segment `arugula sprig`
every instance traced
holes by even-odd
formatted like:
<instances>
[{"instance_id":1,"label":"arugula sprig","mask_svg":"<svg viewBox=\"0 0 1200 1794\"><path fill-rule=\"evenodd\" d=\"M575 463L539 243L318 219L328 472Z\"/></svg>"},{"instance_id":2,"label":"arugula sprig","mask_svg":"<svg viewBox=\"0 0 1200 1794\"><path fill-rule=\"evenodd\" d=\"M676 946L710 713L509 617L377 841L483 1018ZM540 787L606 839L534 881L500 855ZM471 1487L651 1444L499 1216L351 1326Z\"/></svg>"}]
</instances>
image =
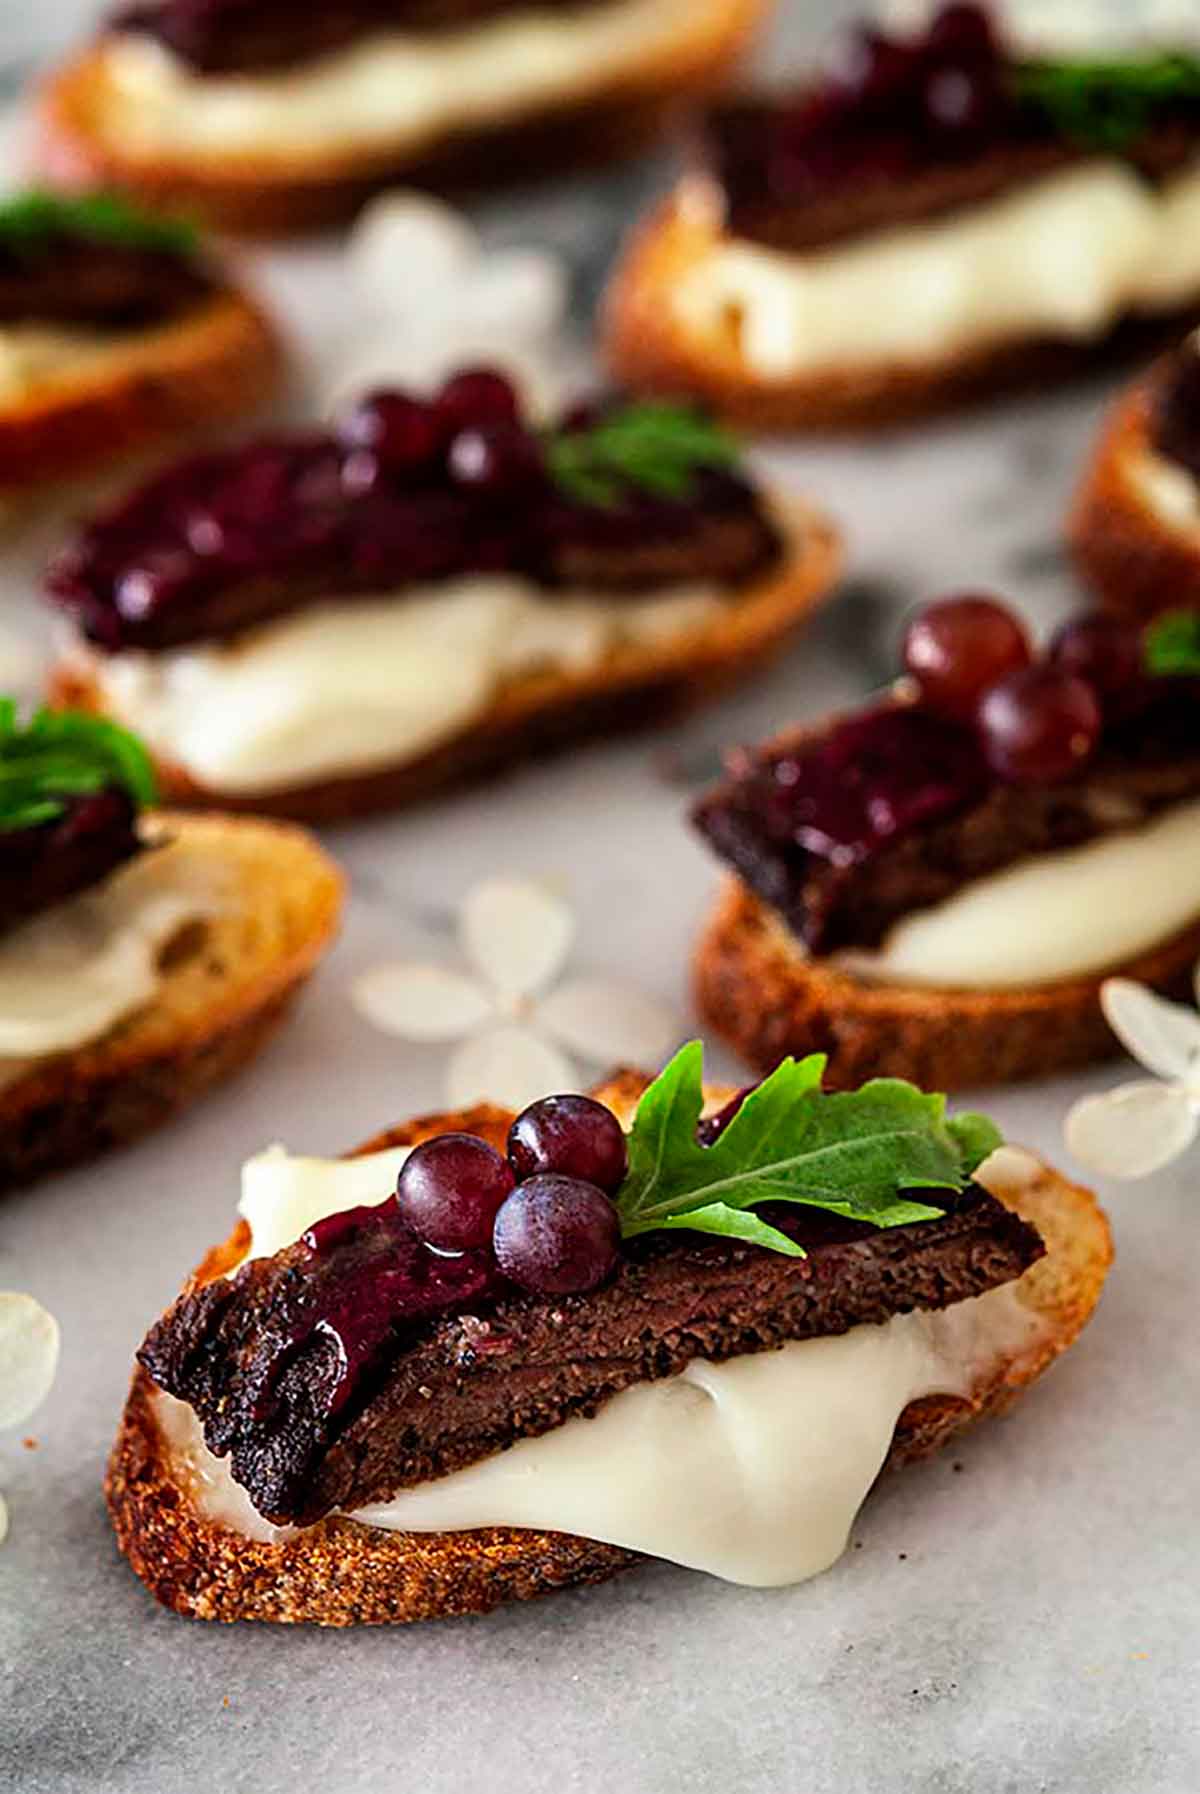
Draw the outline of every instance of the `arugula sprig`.
<instances>
[{"instance_id":1,"label":"arugula sprig","mask_svg":"<svg viewBox=\"0 0 1200 1794\"><path fill-rule=\"evenodd\" d=\"M0 832L22 829L57 819L72 799L116 786L125 789L139 807L153 804L158 796L151 760L136 737L110 721L77 713L40 710L22 725L15 699L0 700Z\"/></svg>"},{"instance_id":2,"label":"arugula sprig","mask_svg":"<svg viewBox=\"0 0 1200 1794\"><path fill-rule=\"evenodd\" d=\"M1155 52L1133 57L1038 60L1019 63L1013 73L1013 85L1017 98L1043 114L1064 137L1083 148L1121 154L1142 135L1165 107L1200 102L1200 59L1185 53Z\"/></svg>"},{"instance_id":3,"label":"arugula sprig","mask_svg":"<svg viewBox=\"0 0 1200 1794\"><path fill-rule=\"evenodd\" d=\"M1200 676L1200 610L1183 608L1164 613L1148 626L1143 637L1143 658L1147 671L1156 676Z\"/></svg>"},{"instance_id":4,"label":"arugula sprig","mask_svg":"<svg viewBox=\"0 0 1200 1794\"><path fill-rule=\"evenodd\" d=\"M0 244L34 248L56 237L73 237L113 246L146 249L185 256L194 252L198 237L192 225L182 219L160 217L140 209L119 195L101 192L72 196L34 190L0 203Z\"/></svg>"},{"instance_id":5,"label":"arugula sprig","mask_svg":"<svg viewBox=\"0 0 1200 1794\"><path fill-rule=\"evenodd\" d=\"M820 1088L826 1059L817 1053L798 1062L787 1058L746 1100L712 1146L700 1146L696 1132L703 1105L703 1048L695 1040L681 1050L642 1096L629 1137L629 1171L615 1199L624 1238L659 1230L684 1229L747 1241L794 1257L805 1256L804 1249L752 1211L765 1200L799 1203L883 1228L939 1218L944 1210L913 1199L907 1192L921 1190L961 1191L978 1165L1002 1140L989 1119L971 1112L947 1118L944 1096L926 1094L902 1080L877 1079L850 1093L827 1093Z\"/></svg>"},{"instance_id":6,"label":"arugula sprig","mask_svg":"<svg viewBox=\"0 0 1200 1794\"><path fill-rule=\"evenodd\" d=\"M620 407L586 428L552 431L543 440L545 462L551 477L564 493L581 503L605 507L615 506L631 487L670 499L686 498L702 468L728 468L738 460L738 444L731 434L695 408L667 401L648 401Z\"/></svg>"}]
</instances>

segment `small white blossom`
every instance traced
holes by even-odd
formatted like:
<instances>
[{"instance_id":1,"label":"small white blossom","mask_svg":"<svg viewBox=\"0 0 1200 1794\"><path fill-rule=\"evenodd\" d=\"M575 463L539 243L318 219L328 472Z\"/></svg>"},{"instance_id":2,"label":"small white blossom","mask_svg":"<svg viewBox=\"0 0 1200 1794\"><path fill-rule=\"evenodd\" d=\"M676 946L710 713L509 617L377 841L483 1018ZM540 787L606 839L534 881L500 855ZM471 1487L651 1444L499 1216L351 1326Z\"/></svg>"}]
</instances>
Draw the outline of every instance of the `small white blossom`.
<instances>
[{"instance_id":1,"label":"small white blossom","mask_svg":"<svg viewBox=\"0 0 1200 1794\"><path fill-rule=\"evenodd\" d=\"M58 1362L60 1337L56 1321L33 1297L18 1292L0 1292L0 1430L19 1426L37 1410L52 1386ZM0 1495L0 1542L8 1532L8 1514L5 1502Z\"/></svg>"},{"instance_id":2,"label":"small white blossom","mask_svg":"<svg viewBox=\"0 0 1200 1794\"><path fill-rule=\"evenodd\" d=\"M656 998L605 978L561 978L575 935L575 919L566 901L541 883L497 877L473 888L460 908L457 934L466 969L413 961L390 962L371 969L356 980L351 993L357 1009L380 1030L417 1043L457 1043L447 1062L444 1087L447 1102L455 1108L489 1100L517 1110L544 1095L578 1090L585 1084L577 1060L598 1068L624 1062L655 1067L679 1038L678 1018Z\"/></svg>"},{"instance_id":3,"label":"small white blossom","mask_svg":"<svg viewBox=\"0 0 1200 1794\"><path fill-rule=\"evenodd\" d=\"M485 364L508 374L535 416L557 410L566 393L568 278L562 259L550 251L525 247L487 252L466 217L432 197L405 190L382 194L363 211L350 236L347 251L351 313L346 329L317 370L323 404L333 407L372 387L395 385L428 394L450 374L466 366Z\"/></svg>"},{"instance_id":4,"label":"small white blossom","mask_svg":"<svg viewBox=\"0 0 1200 1794\"><path fill-rule=\"evenodd\" d=\"M1101 1000L1107 1021L1124 1046L1155 1077L1123 1084L1108 1092L1082 1099L1068 1112L1064 1137L1071 1152L1091 1169L1113 1177L1132 1179L1146 1176L1185 1153L1200 1131L1200 1015L1196 1010L1168 1001L1136 982L1113 978L1102 985ZM1197 998L1200 1002L1200 971L1197 967Z\"/></svg>"}]
</instances>

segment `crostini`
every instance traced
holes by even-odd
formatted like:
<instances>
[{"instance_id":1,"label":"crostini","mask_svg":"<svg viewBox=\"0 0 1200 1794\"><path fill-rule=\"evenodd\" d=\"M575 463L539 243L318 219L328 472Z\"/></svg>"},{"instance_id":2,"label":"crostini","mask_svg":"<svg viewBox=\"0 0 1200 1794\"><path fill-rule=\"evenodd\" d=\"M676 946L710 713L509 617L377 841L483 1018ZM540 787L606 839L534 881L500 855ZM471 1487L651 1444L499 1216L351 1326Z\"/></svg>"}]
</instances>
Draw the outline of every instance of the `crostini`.
<instances>
[{"instance_id":1,"label":"crostini","mask_svg":"<svg viewBox=\"0 0 1200 1794\"><path fill-rule=\"evenodd\" d=\"M1200 336L1193 334L1134 383L1115 405L1074 501L1068 533L1078 567L1104 609L1136 621L1145 621L1165 610L1200 609Z\"/></svg>"},{"instance_id":2,"label":"crostini","mask_svg":"<svg viewBox=\"0 0 1200 1794\"><path fill-rule=\"evenodd\" d=\"M673 406L602 404L541 432L523 421L510 383L481 368L456 374L431 401L380 391L352 406L334 433L275 438L175 466L84 527L50 566L48 594L71 620L54 680L54 697L133 726L149 740L170 798L329 820L419 799L446 783L593 734L645 724L729 684L778 648L833 586L840 555L831 525L802 506L774 507L748 481L731 437L694 411Z\"/></svg>"},{"instance_id":3,"label":"crostini","mask_svg":"<svg viewBox=\"0 0 1200 1794\"><path fill-rule=\"evenodd\" d=\"M181 433L243 414L268 397L280 374L283 355L273 330L261 311L204 254L190 225L142 213L115 196L99 194L73 200L35 192L0 201L0 499L106 465Z\"/></svg>"},{"instance_id":4,"label":"crostini","mask_svg":"<svg viewBox=\"0 0 1200 1794\"><path fill-rule=\"evenodd\" d=\"M11 700L0 702L0 1099L0 1191L138 1137L249 1061L272 1032L334 936L341 905L341 878L333 864L304 832L284 825L213 815L184 816L156 809L151 763L137 739L100 718L43 712L22 723Z\"/></svg>"},{"instance_id":5,"label":"crostini","mask_svg":"<svg viewBox=\"0 0 1200 1794\"><path fill-rule=\"evenodd\" d=\"M946 1116L942 1100L895 1082L837 1096L822 1092L820 1061L790 1062L749 1094L703 1088L700 1046L693 1042L654 1083L627 1072L587 1097L546 1098L516 1117L492 1107L405 1123L340 1162L298 1158L276 1146L244 1167L240 1220L145 1339L108 1471L107 1499L118 1540L136 1573L162 1603L194 1618L347 1624L404 1622L467 1613L606 1578L649 1555L760 1587L800 1582L834 1563L880 1467L927 1455L973 1420L1006 1407L1073 1342L1098 1301L1112 1253L1107 1225L1092 1196L1000 1138L983 1116Z\"/></svg>"},{"instance_id":6,"label":"crostini","mask_svg":"<svg viewBox=\"0 0 1200 1794\"><path fill-rule=\"evenodd\" d=\"M699 802L693 820L733 873L695 949L694 976L699 1012L752 1066L765 1069L796 1050L827 1052L831 1082L844 1087L872 1075L898 1075L944 1090L1049 1074L1118 1052L1099 1003L1103 979L1118 971L1167 993L1186 990L1200 952L1200 717L1194 696L1200 641L1191 660L1148 649L1139 632L1096 612L1067 624L1039 659L1018 617L994 600L971 596L933 604L915 618L906 636L907 680L870 707L731 757L729 779Z\"/></svg>"},{"instance_id":7,"label":"crostini","mask_svg":"<svg viewBox=\"0 0 1200 1794\"><path fill-rule=\"evenodd\" d=\"M765 11L765 0L417 0L366 0L313 6L300 13L284 0L247 6L235 0L150 0L115 13L96 41L49 80L41 103L41 163L49 175L70 182L99 180L135 192L148 202L182 208L224 229L268 234L317 227L349 214L373 188L397 180L438 184L535 176L583 161L623 154L658 132L685 106L719 86Z\"/></svg>"},{"instance_id":8,"label":"crostini","mask_svg":"<svg viewBox=\"0 0 1200 1794\"><path fill-rule=\"evenodd\" d=\"M606 330L611 362L621 380L635 389L691 393L757 428L869 427L952 404L984 390L1051 379L1122 335L1139 341L1200 307L1200 61L1185 55L1154 54L1122 61L1026 59L1002 43L984 8L952 3L915 38L859 27L828 74L791 93L736 101L709 113L696 164L661 209L635 233L610 286Z\"/></svg>"}]
</instances>

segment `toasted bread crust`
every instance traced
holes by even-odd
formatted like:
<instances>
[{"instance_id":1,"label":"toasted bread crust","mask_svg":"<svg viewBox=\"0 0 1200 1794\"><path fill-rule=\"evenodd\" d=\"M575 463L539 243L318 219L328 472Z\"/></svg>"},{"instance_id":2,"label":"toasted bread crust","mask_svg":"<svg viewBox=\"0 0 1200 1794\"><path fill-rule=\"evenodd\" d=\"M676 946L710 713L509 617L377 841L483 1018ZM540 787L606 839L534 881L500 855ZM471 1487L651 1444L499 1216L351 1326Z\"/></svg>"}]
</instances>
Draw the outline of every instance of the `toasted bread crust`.
<instances>
[{"instance_id":1,"label":"toasted bread crust","mask_svg":"<svg viewBox=\"0 0 1200 1794\"><path fill-rule=\"evenodd\" d=\"M622 645L591 670L556 670L523 677L505 686L488 711L456 736L412 761L280 791L246 796L205 790L179 765L159 764L160 782L172 801L328 823L418 802L448 786L460 784L591 737L655 725L714 696L770 660L834 587L841 568L841 544L829 521L793 506L791 511L801 529L800 548L779 571L739 594L721 613L686 636L659 643ZM65 662L52 674L48 699L57 706L100 711L103 707L96 685L79 669Z\"/></svg>"},{"instance_id":2,"label":"toasted bread crust","mask_svg":"<svg viewBox=\"0 0 1200 1794\"><path fill-rule=\"evenodd\" d=\"M114 185L137 195L146 204L185 211L220 229L255 236L284 235L325 228L350 216L371 193L394 181L451 189L489 186L625 157L667 130L686 110L718 88L762 19L767 0L698 0L688 36L623 80L605 82L579 101L542 109L491 127L446 134L414 146L402 132L394 144L346 145L338 152L231 154L151 156L139 154L105 126L106 73L102 41L65 65L47 83L40 94L38 164L47 177L67 185Z\"/></svg>"},{"instance_id":3,"label":"toasted bread crust","mask_svg":"<svg viewBox=\"0 0 1200 1794\"><path fill-rule=\"evenodd\" d=\"M144 1371L137 1369L110 1462L104 1491L117 1540L136 1573L160 1602L184 1615L227 1622L248 1619L340 1626L395 1623L486 1612L506 1601L527 1599L568 1586L599 1582L640 1561L637 1554L571 1535L507 1528L437 1534L387 1533L331 1516L284 1543L255 1542L220 1527L199 1513L175 1478L154 1410L154 1388ZM1077 1336L1096 1305L1113 1254L1108 1224L1091 1194L1046 1168L1014 1197L998 1188L996 1195L1038 1226L1049 1252L1020 1279L1021 1295L1046 1324L1021 1354L987 1369L969 1398L931 1396L908 1405L899 1421L888 1462L893 1467L930 1455L971 1422L1006 1408ZM423 1117L382 1134L358 1150L364 1152L413 1143L453 1128L476 1132L502 1147L511 1117L496 1108ZM248 1249L249 1231L241 1221L227 1241L208 1255L192 1281L205 1282L230 1270ZM620 1110L631 1107L647 1080L627 1071L594 1093Z\"/></svg>"},{"instance_id":4,"label":"toasted bread crust","mask_svg":"<svg viewBox=\"0 0 1200 1794\"><path fill-rule=\"evenodd\" d=\"M961 352L936 361L843 367L776 381L764 379L745 363L734 329L703 337L686 333L671 304L671 292L683 275L718 239L707 207L694 205L686 189L666 202L635 230L611 280L603 305L601 331L606 358L618 382L632 390L700 397L721 415L748 429L765 432L850 431L880 428L952 410L979 398L1059 381L1097 362L1146 352L1174 336L1200 313L1200 303L1167 316L1128 319L1098 342L1080 343L1035 337Z\"/></svg>"},{"instance_id":5,"label":"toasted bread crust","mask_svg":"<svg viewBox=\"0 0 1200 1794\"><path fill-rule=\"evenodd\" d=\"M784 926L739 880L729 877L698 943L693 960L694 999L704 1020L754 1068L766 1073L787 1054L828 1053L828 1083L850 1089L875 1076L901 1076L926 1088L947 1091L1044 1076L1114 1056L1121 1050L1102 1014L1098 995L1104 978L1118 971L1168 995L1185 995L1200 951L1200 922L1125 966L1101 974L1028 989L966 991L869 984L828 962L805 959Z\"/></svg>"},{"instance_id":6,"label":"toasted bread crust","mask_svg":"<svg viewBox=\"0 0 1200 1794\"><path fill-rule=\"evenodd\" d=\"M236 417L267 398L277 383L284 362L280 345L264 315L240 292L223 288L203 305L161 325L117 340L104 356L42 382L14 403L0 409L0 495L7 495L137 453L178 432Z\"/></svg>"},{"instance_id":7,"label":"toasted bread crust","mask_svg":"<svg viewBox=\"0 0 1200 1794\"><path fill-rule=\"evenodd\" d=\"M1138 457L1150 455L1150 410L1161 369L1153 369L1122 396L1109 417L1073 503L1068 524L1069 543L1078 568L1103 608L1139 623L1166 609L1200 606L1200 503L1193 526L1168 518L1153 509L1130 475Z\"/></svg>"},{"instance_id":8,"label":"toasted bread crust","mask_svg":"<svg viewBox=\"0 0 1200 1794\"><path fill-rule=\"evenodd\" d=\"M132 1140L155 1127L249 1061L277 1027L337 929L343 880L330 858L303 832L273 823L214 816L167 815L174 836L188 838L236 868L236 885L228 906L208 921L195 950L168 960L156 1001L95 1043L39 1063L0 1092L0 1192Z\"/></svg>"}]
</instances>

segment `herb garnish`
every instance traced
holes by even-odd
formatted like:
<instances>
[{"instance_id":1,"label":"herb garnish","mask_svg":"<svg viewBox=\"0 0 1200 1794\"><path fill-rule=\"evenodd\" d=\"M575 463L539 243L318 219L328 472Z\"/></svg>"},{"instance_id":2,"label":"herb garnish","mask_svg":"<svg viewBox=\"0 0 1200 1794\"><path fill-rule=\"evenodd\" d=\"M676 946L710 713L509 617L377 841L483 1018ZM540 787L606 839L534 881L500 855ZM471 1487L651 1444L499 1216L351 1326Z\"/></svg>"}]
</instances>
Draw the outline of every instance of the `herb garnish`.
<instances>
[{"instance_id":1,"label":"herb garnish","mask_svg":"<svg viewBox=\"0 0 1200 1794\"><path fill-rule=\"evenodd\" d=\"M746 1100L712 1146L700 1146L695 1135L703 1104L701 1043L695 1040L680 1051L642 1096L629 1138L629 1171L615 1198L624 1238L662 1229L685 1229L744 1240L792 1256L805 1256L803 1248L751 1212L753 1205L769 1200L803 1204L884 1228L941 1217L943 1210L911 1199L905 1192L926 1189L962 1190L981 1161L1002 1141L989 1119L971 1112L947 1118L944 1096L927 1094L899 1079L877 1079L850 1093L826 1093L820 1088L826 1057L816 1053L799 1062L787 1058Z\"/></svg>"},{"instance_id":2,"label":"herb garnish","mask_svg":"<svg viewBox=\"0 0 1200 1794\"><path fill-rule=\"evenodd\" d=\"M1200 609L1182 608L1162 614L1147 627L1143 639L1144 663L1148 672L1157 676L1200 676Z\"/></svg>"},{"instance_id":3,"label":"herb garnish","mask_svg":"<svg viewBox=\"0 0 1200 1794\"><path fill-rule=\"evenodd\" d=\"M1200 102L1200 58L1183 53L1157 52L1125 59L1093 58L1031 61L1017 64L1011 73L1016 98L1044 114L1061 135L1083 148L1120 154L1144 134L1157 113L1168 107Z\"/></svg>"},{"instance_id":4,"label":"herb garnish","mask_svg":"<svg viewBox=\"0 0 1200 1794\"><path fill-rule=\"evenodd\" d=\"M190 224L180 218L164 218L139 209L119 195L101 192L72 196L32 191L0 203L0 244L35 248L57 237L81 238L97 243L183 255L190 255L196 247L196 232Z\"/></svg>"},{"instance_id":5,"label":"herb garnish","mask_svg":"<svg viewBox=\"0 0 1200 1794\"><path fill-rule=\"evenodd\" d=\"M738 456L738 443L724 428L695 408L667 401L646 401L612 411L587 428L552 431L543 440L545 462L552 479L572 500L608 508L618 503L630 487L670 499L687 498L699 470L732 467Z\"/></svg>"},{"instance_id":6,"label":"herb garnish","mask_svg":"<svg viewBox=\"0 0 1200 1794\"><path fill-rule=\"evenodd\" d=\"M140 807L156 802L156 783L150 759L137 737L110 721L72 712L37 711L25 725L19 723L16 700L0 698L0 832L21 829L52 821L63 813L69 800L116 786L125 789Z\"/></svg>"}]
</instances>

